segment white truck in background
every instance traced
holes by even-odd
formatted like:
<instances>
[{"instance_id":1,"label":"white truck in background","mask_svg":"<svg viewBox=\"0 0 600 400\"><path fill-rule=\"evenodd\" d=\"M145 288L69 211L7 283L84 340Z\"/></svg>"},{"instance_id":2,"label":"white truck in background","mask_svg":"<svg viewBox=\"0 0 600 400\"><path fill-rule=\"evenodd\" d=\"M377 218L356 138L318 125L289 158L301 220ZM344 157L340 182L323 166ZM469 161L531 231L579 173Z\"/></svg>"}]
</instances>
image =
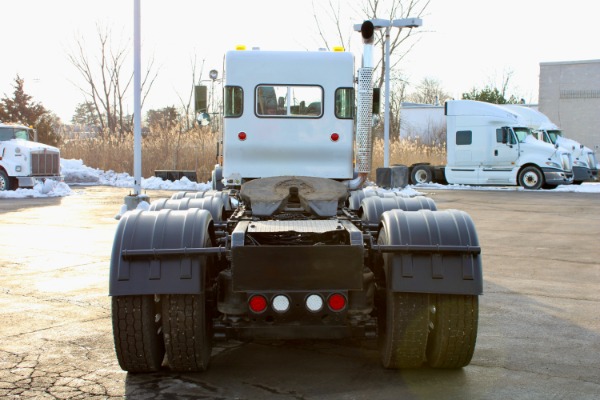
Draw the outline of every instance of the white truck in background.
<instances>
[{"instance_id":1,"label":"white truck in background","mask_svg":"<svg viewBox=\"0 0 600 400\"><path fill-rule=\"evenodd\" d=\"M559 127L550 120L546 115L531 107L521 105L509 104L502 106L513 112L518 113L527 124L530 129L532 129L532 133L537 139L554 145L558 145L571 153L573 160L573 184L579 184L588 181L597 181L598 177L598 167L596 154L593 150L574 140L564 137L562 132Z\"/></svg>"},{"instance_id":2,"label":"white truck in background","mask_svg":"<svg viewBox=\"0 0 600 400\"><path fill-rule=\"evenodd\" d=\"M0 191L32 187L39 181L49 179L60 180L60 152L58 148L33 141L34 132L32 128L16 124L6 124L0 122Z\"/></svg>"},{"instance_id":3,"label":"white truck in background","mask_svg":"<svg viewBox=\"0 0 600 400\"><path fill-rule=\"evenodd\" d=\"M410 181L414 184L433 182L475 185L519 185L526 189L553 188L559 185L572 183L573 179L571 154L560 147L536 140L518 114L498 105L470 100L452 100L446 102L444 108L427 106L431 124L435 118L441 119L440 112L444 111L447 134L447 164L442 166L434 166L427 163L417 163L409 167ZM401 133L403 124L411 125L411 113L415 113L419 106L413 105L401 109Z\"/></svg>"}]
</instances>

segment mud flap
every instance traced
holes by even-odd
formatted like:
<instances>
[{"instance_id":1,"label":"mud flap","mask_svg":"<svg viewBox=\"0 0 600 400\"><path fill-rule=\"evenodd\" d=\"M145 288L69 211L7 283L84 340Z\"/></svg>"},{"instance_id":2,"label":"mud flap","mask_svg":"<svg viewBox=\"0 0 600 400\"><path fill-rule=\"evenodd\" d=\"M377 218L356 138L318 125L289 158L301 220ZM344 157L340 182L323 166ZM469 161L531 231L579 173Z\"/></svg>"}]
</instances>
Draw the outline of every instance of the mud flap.
<instances>
[{"instance_id":1,"label":"mud flap","mask_svg":"<svg viewBox=\"0 0 600 400\"><path fill-rule=\"evenodd\" d=\"M435 211L428 210L410 211L391 210L383 213L381 227L377 243L383 248L384 268L388 289L394 292L428 293L478 295L482 293L483 285L481 255L476 231L473 222L468 214L457 210Z\"/></svg>"},{"instance_id":2,"label":"mud flap","mask_svg":"<svg viewBox=\"0 0 600 400\"><path fill-rule=\"evenodd\" d=\"M207 236L211 233L212 219L210 212L202 209L177 210L164 209L159 211L135 211L126 213L121 219L116 232L111 256L109 290L110 296L157 294L197 294L202 293L204 286L202 269L207 267L207 256L195 254L185 254L185 249L203 248L207 242ZM127 252L137 250L159 251L154 255L128 257ZM179 254L158 254L161 249L180 249Z\"/></svg>"}]
</instances>

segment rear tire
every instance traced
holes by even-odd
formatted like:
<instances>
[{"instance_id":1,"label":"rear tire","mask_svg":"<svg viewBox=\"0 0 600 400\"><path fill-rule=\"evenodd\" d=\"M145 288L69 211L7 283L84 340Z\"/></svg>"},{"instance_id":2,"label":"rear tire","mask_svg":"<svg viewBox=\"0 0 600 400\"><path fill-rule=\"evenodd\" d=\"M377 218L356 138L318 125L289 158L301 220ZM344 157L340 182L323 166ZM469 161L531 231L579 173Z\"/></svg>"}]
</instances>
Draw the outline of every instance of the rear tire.
<instances>
[{"instance_id":1,"label":"rear tire","mask_svg":"<svg viewBox=\"0 0 600 400\"><path fill-rule=\"evenodd\" d=\"M385 306L378 318L379 340L379 345L382 364L385 368L395 369L402 368L416 368L421 366L425 359L428 334L428 295L419 293L398 293L387 290L386 295Z\"/></svg>"},{"instance_id":2,"label":"rear tire","mask_svg":"<svg viewBox=\"0 0 600 400\"><path fill-rule=\"evenodd\" d=\"M195 372L207 370L211 354L212 346L211 322L207 316L207 310L204 293L199 295L167 295L164 300L163 307L164 318L163 323L164 339L168 363L172 370L183 372Z\"/></svg>"},{"instance_id":3,"label":"rear tire","mask_svg":"<svg viewBox=\"0 0 600 400\"><path fill-rule=\"evenodd\" d=\"M411 177L411 184L423 184L431 182L433 177L432 171L430 166L426 165L419 165L412 168Z\"/></svg>"},{"instance_id":4,"label":"rear tire","mask_svg":"<svg viewBox=\"0 0 600 400\"><path fill-rule=\"evenodd\" d=\"M431 303L435 308L435 313L432 318L433 322L433 329L430 334L427 349L427 356L428 364L434 368L460 368L469 364L472 358L475 347L478 325L478 296L470 295L439 295L432 295Z\"/></svg>"},{"instance_id":5,"label":"rear tire","mask_svg":"<svg viewBox=\"0 0 600 400\"><path fill-rule=\"evenodd\" d=\"M112 296L112 319L115 348L120 367L124 370L132 373L153 372L160 369L164 355L164 348L159 325L159 317L156 312L154 296L144 295L146 296Z\"/></svg>"}]
</instances>

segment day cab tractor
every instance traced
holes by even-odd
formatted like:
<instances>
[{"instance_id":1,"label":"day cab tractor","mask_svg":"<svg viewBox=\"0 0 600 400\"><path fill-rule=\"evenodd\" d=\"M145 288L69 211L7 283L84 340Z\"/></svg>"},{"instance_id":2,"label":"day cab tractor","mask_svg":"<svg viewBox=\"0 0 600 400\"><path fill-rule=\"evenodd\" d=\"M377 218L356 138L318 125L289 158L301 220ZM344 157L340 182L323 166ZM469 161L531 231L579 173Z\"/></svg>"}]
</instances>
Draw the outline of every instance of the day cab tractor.
<instances>
[{"instance_id":1,"label":"day cab tractor","mask_svg":"<svg viewBox=\"0 0 600 400\"><path fill-rule=\"evenodd\" d=\"M371 168L372 84L373 65L371 60L373 25L367 20L361 30L366 50L356 78L353 55L342 51L297 52L250 50L229 51L225 57L223 163L217 166L212 176L221 176L225 188L198 192L179 192L169 199L155 200L147 211L130 211L120 219L113 244L110 272L110 290L116 356L122 369L131 372L154 372L164 365L175 371L202 371L208 367L212 346L219 341L368 338L377 339L384 368L414 368L426 363L435 368L459 368L469 364L475 347L478 323L478 297L482 292L481 252L474 224L467 213L456 210L437 211L435 203L426 197L402 198L395 191L362 187Z\"/></svg>"},{"instance_id":2,"label":"day cab tractor","mask_svg":"<svg viewBox=\"0 0 600 400\"><path fill-rule=\"evenodd\" d=\"M58 148L34 141L35 131L31 128L17 123L4 123L0 121L0 191L13 190L20 188L30 188L49 179L56 181L62 181L60 163L60 152Z\"/></svg>"}]
</instances>

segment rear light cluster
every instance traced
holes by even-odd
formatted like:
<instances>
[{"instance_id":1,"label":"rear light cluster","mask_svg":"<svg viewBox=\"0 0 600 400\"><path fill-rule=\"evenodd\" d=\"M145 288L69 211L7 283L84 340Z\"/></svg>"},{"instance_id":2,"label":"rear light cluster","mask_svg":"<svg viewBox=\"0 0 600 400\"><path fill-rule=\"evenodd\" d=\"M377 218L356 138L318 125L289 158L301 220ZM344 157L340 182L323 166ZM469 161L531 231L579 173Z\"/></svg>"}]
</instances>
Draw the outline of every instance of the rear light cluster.
<instances>
[{"instance_id":1,"label":"rear light cluster","mask_svg":"<svg viewBox=\"0 0 600 400\"><path fill-rule=\"evenodd\" d=\"M265 312L269 306L269 302L265 296L260 294L250 295L248 302L248 306L253 313L259 314ZM327 297L326 302L329 309L334 312L341 312L347 307L347 300L346 296L340 293L333 293ZM284 313L290 310L291 302L287 295L278 294L271 298L270 305L273 310L279 313ZM304 299L304 305L307 310L315 313L320 311L323 309L325 302L323 297L319 294L311 294Z\"/></svg>"}]
</instances>

